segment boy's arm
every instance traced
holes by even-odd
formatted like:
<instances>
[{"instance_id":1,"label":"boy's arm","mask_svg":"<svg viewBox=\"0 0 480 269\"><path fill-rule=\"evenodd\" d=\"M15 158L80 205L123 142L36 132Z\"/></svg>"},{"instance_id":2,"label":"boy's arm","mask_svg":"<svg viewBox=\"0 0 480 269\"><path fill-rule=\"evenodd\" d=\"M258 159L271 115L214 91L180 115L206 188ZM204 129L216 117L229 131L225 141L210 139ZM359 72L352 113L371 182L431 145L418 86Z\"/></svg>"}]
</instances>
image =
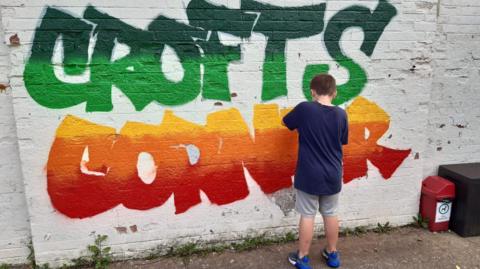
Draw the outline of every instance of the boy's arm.
<instances>
[{"instance_id":1,"label":"boy's arm","mask_svg":"<svg viewBox=\"0 0 480 269\"><path fill-rule=\"evenodd\" d=\"M294 130L298 128L300 124L302 119L301 114L301 107L302 103L301 103L298 105L291 111L286 115L283 117L282 121L282 125L287 127L288 129L293 131Z\"/></svg>"}]
</instances>

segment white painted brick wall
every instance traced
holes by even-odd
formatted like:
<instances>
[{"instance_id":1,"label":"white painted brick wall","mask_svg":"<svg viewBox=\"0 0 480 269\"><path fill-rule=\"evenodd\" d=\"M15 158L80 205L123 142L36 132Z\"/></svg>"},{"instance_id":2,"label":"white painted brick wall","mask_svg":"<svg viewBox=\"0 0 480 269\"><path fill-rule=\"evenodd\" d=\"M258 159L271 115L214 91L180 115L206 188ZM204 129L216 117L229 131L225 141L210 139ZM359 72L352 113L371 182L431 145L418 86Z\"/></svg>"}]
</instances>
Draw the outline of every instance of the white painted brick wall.
<instances>
[{"instance_id":1,"label":"white painted brick wall","mask_svg":"<svg viewBox=\"0 0 480 269\"><path fill-rule=\"evenodd\" d=\"M439 165L480 161L480 41L480 1L464 1L442 0L439 13L435 46L433 47L434 57L432 64L434 69L430 100L428 126L429 133L424 160L424 175L436 174Z\"/></svg>"},{"instance_id":2,"label":"white painted brick wall","mask_svg":"<svg viewBox=\"0 0 480 269\"><path fill-rule=\"evenodd\" d=\"M6 154L0 155L0 201L11 199L16 201L6 203L8 217L0 219L0 227L7 227L0 232L0 262L17 263L24 261L28 252L25 246L31 227L37 262L58 265L85 254L85 247L92 242L92 232L108 235L116 256L122 258L146 255L150 249L192 241L228 240L264 232L281 233L296 226L297 217L292 211L285 215L273 198L288 200L280 194L266 196L251 178L247 179L251 194L246 198L225 206L212 206L204 195L203 202L185 213L176 215L172 197L163 205L146 211L130 210L120 205L99 215L79 220L66 217L53 207L48 196L45 167L57 127L68 113L91 121L113 127L119 131L127 120L156 124L163 118L164 108L159 105L152 105L137 113L118 89L113 91L114 111L106 113L86 113L83 105L57 111L38 105L27 93L22 77L25 62L28 57L34 34L46 5L56 6L80 18L88 2L104 12L138 28L144 28L159 14L184 21L188 20L185 9L189 1L106 1L69 1L51 0L47 1L3 0L1 6L2 24L7 44L11 35L18 34L21 45L10 47L10 58L6 57L7 46L0 47L2 75L0 81L9 83L12 89L0 94L0 148L7 142ZM480 83L479 75L480 43L480 3L476 0L440 0L441 6L437 9L438 0L412 1L391 1L397 10L397 15L387 27L370 58L359 50L364 34L358 29L347 30L343 35L341 45L345 53L361 65L368 74L368 82L361 95L381 107L390 117L390 127L378 143L393 149L412 149L411 153L389 180L384 180L376 168L369 162L368 176L346 184L341 197L340 214L343 226L374 225L388 221L396 226L409 223L418 210L420 183L424 176L434 174L439 164L476 161L480 161L480 116L478 90ZM266 42L264 36L256 34L247 42L243 41L242 62L229 65L229 79L239 96L221 108L237 107L250 127L253 104L258 103L262 80L261 67ZM274 100L282 107L294 105L302 99L301 84L305 63L327 63L341 84L348 80L348 72L336 66L320 43L324 35L287 41L287 61L288 97ZM172 108L179 117L203 125L207 114L218 110L213 101L197 100L188 104ZM379 1L333 1L327 1L326 22L338 11L355 4L374 9ZM294 6L326 2L318 0L270 0L272 4ZM216 0L211 2L238 9L240 2L233 0ZM23 185L25 189L30 217L27 218ZM4 235L15 247L4 245ZM16 148L16 140L20 146L21 163ZM129 227L135 225L139 231L135 232ZM18 139L15 133L15 123L18 130ZM8 180L3 181L3 175L8 175ZM20 163L24 178L22 183ZM12 103L15 111L13 118Z\"/></svg>"},{"instance_id":3,"label":"white painted brick wall","mask_svg":"<svg viewBox=\"0 0 480 269\"><path fill-rule=\"evenodd\" d=\"M14 115L13 117L12 94L11 87L5 89L0 91L0 264L5 263L9 264L26 263L29 250L27 246L30 240L30 226L28 220L26 201L21 171ZM9 82L8 76L10 64L8 48L4 41L3 27L0 27L0 82L1 88L8 86Z\"/></svg>"}]
</instances>

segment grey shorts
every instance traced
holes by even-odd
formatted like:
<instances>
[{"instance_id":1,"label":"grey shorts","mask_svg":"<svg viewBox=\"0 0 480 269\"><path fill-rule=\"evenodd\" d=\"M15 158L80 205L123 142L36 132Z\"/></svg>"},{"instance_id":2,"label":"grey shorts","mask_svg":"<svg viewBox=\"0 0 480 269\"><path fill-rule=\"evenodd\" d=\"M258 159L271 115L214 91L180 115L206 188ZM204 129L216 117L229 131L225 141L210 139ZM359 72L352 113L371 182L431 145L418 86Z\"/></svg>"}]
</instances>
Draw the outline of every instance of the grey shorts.
<instances>
[{"instance_id":1,"label":"grey shorts","mask_svg":"<svg viewBox=\"0 0 480 269\"><path fill-rule=\"evenodd\" d=\"M339 193L332 195L321 195L323 196L312 195L296 189L296 202L295 206L298 213L299 213L304 217L315 217L318 210L323 217L332 217L337 215L338 202L339 198Z\"/></svg>"}]
</instances>

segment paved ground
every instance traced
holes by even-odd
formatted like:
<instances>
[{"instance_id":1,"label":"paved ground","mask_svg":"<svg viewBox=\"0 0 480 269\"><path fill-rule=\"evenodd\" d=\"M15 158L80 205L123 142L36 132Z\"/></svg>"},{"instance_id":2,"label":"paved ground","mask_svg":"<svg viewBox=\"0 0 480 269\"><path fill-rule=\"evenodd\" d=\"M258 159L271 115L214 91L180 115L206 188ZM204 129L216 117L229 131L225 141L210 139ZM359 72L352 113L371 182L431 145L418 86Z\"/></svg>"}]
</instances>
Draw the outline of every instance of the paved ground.
<instances>
[{"instance_id":1,"label":"paved ground","mask_svg":"<svg viewBox=\"0 0 480 269\"><path fill-rule=\"evenodd\" d=\"M462 238L451 232L435 234L422 229L410 228L402 228L386 234L369 233L359 236L342 237L339 244L342 260L342 268L353 268L357 269L370 268L395 268L458 269L480 269L480 237ZM255 268L289 269L293 268L286 259L288 253L296 248L295 243L262 247L252 251L238 252L228 251L221 253L213 253L202 256L194 256L186 258L163 258L147 261L129 261L111 265L110 268L121 269L132 268L157 269L161 268L170 269L180 268L185 269L220 268L238 269ZM326 268L319 254L324 244L324 239L314 240L312 256L314 268Z\"/></svg>"}]
</instances>

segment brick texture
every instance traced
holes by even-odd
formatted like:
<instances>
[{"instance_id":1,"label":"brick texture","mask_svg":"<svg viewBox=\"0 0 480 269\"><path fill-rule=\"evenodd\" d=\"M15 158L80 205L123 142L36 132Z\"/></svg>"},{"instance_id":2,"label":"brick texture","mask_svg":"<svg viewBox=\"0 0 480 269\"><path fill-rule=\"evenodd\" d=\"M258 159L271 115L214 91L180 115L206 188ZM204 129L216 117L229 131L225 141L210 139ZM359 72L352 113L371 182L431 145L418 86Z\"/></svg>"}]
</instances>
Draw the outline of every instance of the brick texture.
<instances>
[{"instance_id":1,"label":"brick texture","mask_svg":"<svg viewBox=\"0 0 480 269\"><path fill-rule=\"evenodd\" d=\"M30 229L27 212L26 199L24 191L15 125L15 120L13 115L12 94L8 76L10 67L10 63L8 46L3 42L4 38L3 28L0 28L0 62L0 157L0 263L25 263L29 252L27 245L30 240Z\"/></svg>"},{"instance_id":2,"label":"brick texture","mask_svg":"<svg viewBox=\"0 0 480 269\"><path fill-rule=\"evenodd\" d=\"M249 0L225 1L181 0L157 1L41 1L3 0L1 5L0 92L0 263L23 263L28 255L27 244L31 234L37 262L58 266L84 255L95 234L105 234L116 258L140 257L188 242L215 242L262 234L279 234L294 229L297 223L291 182L296 156L296 135L285 130L280 124L281 116L308 96L307 82L314 73L329 72L337 78L339 93L336 103L347 110L350 120L350 145L345 147L344 184L339 212L343 227L372 226L389 221L393 225L407 224L418 211L421 181L426 176L435 174L439 164L480 161L478 88L480 84L480 5L476 0L374 1L334 1L290 0L259 2Z\"/></svg>"}]
</instances>

